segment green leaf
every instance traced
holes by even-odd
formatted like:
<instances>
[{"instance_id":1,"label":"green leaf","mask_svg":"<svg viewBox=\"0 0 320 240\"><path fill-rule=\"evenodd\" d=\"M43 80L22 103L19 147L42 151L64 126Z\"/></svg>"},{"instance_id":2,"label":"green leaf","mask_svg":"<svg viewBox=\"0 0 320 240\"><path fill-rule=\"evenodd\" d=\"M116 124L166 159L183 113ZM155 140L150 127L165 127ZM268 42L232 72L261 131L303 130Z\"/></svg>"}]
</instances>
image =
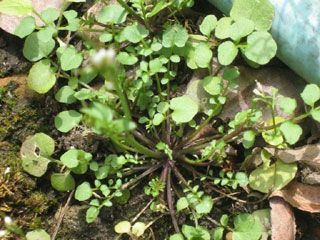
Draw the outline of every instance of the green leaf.
<instances>
[{"instance_id":1,"label":"green leaf","mask_svg":"<svg viewBox=\"0 0 320 240\"><path fill-rule=\"evenodd\" d=\"M133 65L138 62L138 58L136 56L132 55L130 55L126 52L121 52L117 55L117 59L121 64L126 65Z\"/></svg>"},{"instance_id":2,"label":"green leaf","mask_svg":"<svg viewBox=\"0 0 320 240\"><path fill-rule=\"evenodd\" d=\"M98 22L105 24L119 24L125 22L127 15L128 14L125 9L118 4L110 4L108 5L103 7L99 13L98 18L97 17Z\"/></svg>"},{"instance_id":3,"label":"green leaf","mask_svg":"<svg viewBox=\"0 0 320 240\"><path fill-rule=\"evenodd\" d=\"M0 13L7 14L7 15L20 16L31 15L33 9L32 2L31 0L4 0L0 1Z\"/></svg>"},{"instance_id":4,"label":"green leaf","mask_svg":"<svg viewBox=\"0 0 320 240\"><path fill-rule=\"evenodd\" d=\"M61 156L60 159L64 165L68 167L70 170L70 168L74 168L78 166L79 164L78 155L78 151L80 150L74 149L70 149Z\"/></svg>"},{"instance_id":5,"label":"green leaf","mask_svg":"<svg viewBox=\"0 0 320 240\"><path fill-rule=\"evenodd\" d=\"M157 126L161 124L165 118L163 114L161 113L156 113L153 118L152 122L154 126Z\"/></svg>"},{"instance_id":6,"label":"green leaf","mask_svg":"<svg viewBox=\"0 0 320 240\"><path fill-rule=\"evenodd\" d=\"M320 99L320 91L319 87L315 84L308 84L304 89L302 93L301 94L302 100L303 98L304 103L312 107L313 107L316 102Z\"/></svg>"},{"instance_id":7,"label":"green leaf","mask_svg":"<svg viewBox=\"0 0 320 240\"><path fill-rule=\"evenodd\" d=\"M34 31L36 27L36 23L34 17L30 16L26 16L28 17L23 18L20 23L15 30L15 35L21 37L19 38L23 38L29 35Z\"/></svg>"},{"instance_id":8,"label":"green leaf","mask_svg":"<svg viewBox=\"0 0 320 240\"><path fill-rule=\"evenodd\" d=\"M53 36L56 31L56 29L51 26L48 26L44 28L37 32L38 33L38 37L40 41L45 42L49 42L51 41Z\"/></svg>"},{"instance_id":9,"label":"green leaf","mask_svg":"<svg viewBox=\"0 0 320 240\"><path fill-rule=\"evenodd\" d=\"M284 187L290 182L294 179L297 169L297 165L294 163L289 164L285 163L278 159L276 162L268 167L264 166L261 166L256 169L250 174L249 181L250 187L255 190L265 193L268 193L273 191L282 189Z\"/></svg>"},{"instance_id":10,"label":"green leaf","mask_svg":"<svg viewBox=\"0 0 320 240\"><path fill-rule=\"evenodd\" d=\"M81 20L78 18L77 17L78 14L77 11L73 10L63 11L63 16L67 19L68 25L65 27L63 27L64 30L73 31L77 31L80 26L80 24Z\"/></svg>"},{"instance_id":11,"label":"green leaf","mask_svg":"<svg viewBox=\"0 0 320 240\"><path fill-rule=\"evenodd\" d=\"M240 72L239 72L238 68L234 67L226 67L223 72L223 79L230 81L228 82L233 82L235 80L240 76Z\"/></svg>"},{"instance_id":12,"label":"green leaf","mask_svg":"<svg viewBox=\"0 0 320 240\"><path fill-rule=\"evenodd\" d=\"M172 2L165 3L167 2L162 1L158 1L160 2L157 2L153 9L152 10L152 11L147 13L146 16L147 18L151 18L156 15L160 12L165 9L172 4L170 3Z\"/></svg>"},{"instance_id":13,"label":"green leaf","mask_svg":"<svg viewBox=\"0 0 320 240\"><path fill-rule=\"evenodd\" d=\"M182 197L180 198L179 198L176 204L176 207L178 212L187 208L188 208L189 204L186 197Z\"/></svg>"},{"instance_id":14,"label":"green leaf","mask_svg":"<svg viewBox=\"0 0 320 240\"><path fill-rule=\"evenodd\" d=\"M143 235L146 229L146 225L144 223L140 222L136 222L132 227L131 232L134 236L139 237Z\"/></svg>"},{"instance_id":15,"label":"green leaf","mask_svg":"<svg viewBox=\"0 0 320 240\"><path fill-rule=\"evenodd\" d=\"M200 31L203 35L210 36L211 33L215 28L217 24L217 19L215 15L207 15L203 20L201 24L200 25Z\"/></svg>"},{"instance_id":16,"label":"green leaf","mask_svg":"<svg viewBox=\"0 0 320 240\"><path fill-rule=\"evenodd\" d=\"M270 33L262 31L257 31L259 32L253 32L252 34L248 36L247 41L247 47L243 50L245 57L252 61L261 65L267 64L276 54L277 50L277 45Z\"/></svg>"},{"instance_id":17,"label":"green leaf","mask_svg":"<svg viewBox=\"0 0 320 240\"><path fill-rule=\"evenodd\" d=\"M201 200L195 207L196 212L199 214L209 214L211 212L213 205L213 199L209 196L204 196Z\"/></svg>"},{"instance_id":18,"label":"green leaf","mask_svg":"<svg viewBox=\"0 0 320 240\"><path fill-rule=\"evenodd\" d=\"M87 223L91 223L95 221L98 216L100 212L100 209L96 207L92 206L86 211L86 221Z\"/></svg>"},{"instance_id":19,"label":"green leaf","mask_svg":"<svg viewBox=\"0 0 320 240\"><path fill-rule=\"evenodd\" d=\"M113 35L111 33L105 32L103 33L99 36L99 41L103 42L104 43L109 42L113 39Z\"/></svg>"},{"instance_id":20,"label":"green leaf","mask_svg":"<svg viewBox=\"0 0 320 240\"><path fill-rule=\"evenodd\" d=\"M253 215L245 213L244 214L240 214L235 217L234 224L234 230L232 234L232 240L259 240L262 234L262 228L259 222L255 219Z\"/></svg>"},{"instance_id":21,"label":"green leaf","mask_svg":"<svg viewBox=\"0 0 320 240\"><path fill-rule=\"evenodd\" d=\"M82 118L82 114L74 110L67 110L69 111L64 111L59 113L55 118L54 120L55 124L55 126L59 131L64 133L68 132L73 128L79 124Z\"/></svg>"},{"instance_id":22,"label":"green leaf","mask_svg":"<svg viewBox=\"0 0 320 240\"><path fill-rule=\"evenodd\" d=\"M91 198L91 197L93 193L90 184L88 182L84 182L76 188L75 195L75 199L79 201L85 201Z\"/></svg>"},{"instance_id":23,"label":"green leaf","mask_svg":"<svg viewBox=\"0 0 320 240\"><path fill-rule=\"evenodd\" d=\"M287 142L292 145L296 143L299 139L302 134L303 130L302 129L299 125L294 123L290 121L285 121L287 122L282 123L280 127L280 130L283 134Z\"/></svg>"},{"instance_id":24,"label":"green leaf","mask_svg":"<svg viewBox=\"0 0 320 240\"><path fill-rule=\"evenodd\" d=\"M67 104L71 104L77 101L77 100L74 96L75 92L71 87L67 86L63 86L55 95L55 98L58 102Z\"/></svg>"},{"instance_id":25,"label":"green leaf","mask_svg":"<svg viewBox=\"0 0 320 240\"><path fill-rule=\"evenodd\" d=\"M295 99L288 97L284 97L282 96L279 101L279 105L282 111L287 114L293 114L293 113L295 110L297 106L297 103Z\"/></svg>"},{"instance_id":26,"label":"green leaf","mask_svg":"<svg viewBox=\"0 0 320 240\"><path fill-rule=\"evenodd\" d=\"M41 177L46 172L48 164L50 161L49 157L53 154L55 146L54 140L46 134L42 133L37 133L31 137L27 138L23 143L21 147L20 153L22 161L22 166L25 171L32 175L37 177Z\"/></svg>"},{"instance_id":27,"label":"green leaf","mask_svg":"<svg viewBox=\"0 0 320 240\"><path fill-rule=\"evenodd\" d=\"M29 74L27 78L28 87L37 92L38 93L42 94L46 93L55 85L56 81L56 77L49 60L42 60L42 61L35 63L30 70Z\"/></svg>"},{"instance_id":28,"label":"green leaf","mask_svg":"<svg viewBox=\"0 0 320 240\"><path fill-rule=\"evenodd\" d=\"M213 240L222 240L223 238L224 228L222 227L218 227L214 229L213 236Z\"/></svg>"},{"instance_id":29,"label":"green leaf","mask_svg":"<svg viewBox=\"0 0 320 240\"><path fill-rule=\"evenodd\" d=\"M176 24L172 26L170 25L167 26L164 33L163 32L162 45L167 48L171 48L175 46L180 47L184 47L189 37L187 30L181 25L180 24Z\"/></svg>"},{"instance_id":30,"label":"green leaf","mask_svg":"<svg viewBox=\"0 0 320 240\"><path fill-rule=\"evenodd\" d=\"M31 231L26 234L26 239L29 240L50 240L50 235L45 231L41 229L39 229Z\"/></svg>"},{"instance_id":31,"label":"green leaf","mask_svg":"<svg viewBox=\"0 0 320 240\"><path fill-rule=\"evenodd\" d=\"M123 221L119 222L119 223L115 225L114 229L116 233L121 234L126 233L130 233L131 231L131 223L127 221Z\"/></svg>"},{"instance_id":32,"label":"green leaf","mask_svg":"<svg viewBox=\"0 0 320 240\"><path fill-rule=\"evenodd\" d=\"M207 93L214 96L217 95L221 94L222 88L222 79L219 77L208 76L202 80L203 87Z\"/></svg>"},{"instance_id":33,"label":"green leaf","mask_svg":"<svg viewBox=\"0 0 320 240\"><path fill-rule=\"evenodd\" d=\"M33 61L34 62L39 60L47 56L51 53L55 46L55 42L53 39L49 39L51 40L45 42L41 40L41 33L39 36L39 32L34 32L27 37L24 44L23 50L23 54L29 61Z\"/></svg>"},{"instance_id":34,"label":"green leaf","mask_svg":"<svg viewBox=\"0 0 320 240\"><path fill-rule=\"evenodd\" d=\"M170 240L184 240L184 238L182 234L178 233L177 234L171 235L169 239Z\"/></svg>"},{"instance_id":35,"label":"green leaf","mask_svg":"<svg viewBox=\"0 0 320 240\"><path fill-rule=\"evenodd\" d=\"M229 17L224 17L218 20L217 25L215 31L215 36L220 39L225 39L230 37L230 29L232 21L233 20Z\"/></svg>"},{"instance_id":36,"label":"green leaf","mask_svg":"<svg viewBox=\"0 0 320 240\"><path fill-rule=\"evenodd\" d=\"M187 239L188 240L197 240L195 239L204 240L210 240L210 235L207 230L203 227L199 226L200 227L195 227L187 225L184 224L182 227L182 232Z\"/></svg>"},{"instance_id":37,"label":"green leaf","mask_svg":"<svg viewBox=\"0 0 320 240\"><path fill-rule=\"evenodd\" d=\"M255 28L256 30L261 31L267 31L271 28L272 22L275 12L273 5L271 4L269 0L245 0L247 1L240 0L236 0L233 2L233 6L230 13L231 18L235 20L246 18L254 22Z\"/></svg>"},{"instance_id":38,"label":"green leaf","mask_svg":"<svg viewBox=\"0 0 320 240\"><path fill-rule=\"evenodd\" d=\"M194 58L196 63L198 67L202 68L206 68L210 65L213 55L212 50L211 52L210 46L206 43L200 43L196 46L195 51Z\"/></svg>"},{"instance_id":39,"label":"green leaf","mask_svg":"<svg viewBox=\"0 0 320 240\"><path fill-rule=\"evenodd\" d=\"M313 119L319 122L320 122L320 109L318 108L316 109L312 109L311 111L311 115Z\"/></svg>"},{"instance_id":40,"label":"green leaf","mask_svg":"<svg viewBox=\"0 0 320 240\"><path fill-rule=\"evenodd\" d=\"M254 24L251 20L244 18L238 18L230 27L229 34L231 39L235 40L233 41L238 41L242 38L247 36L254 31Z\"/></svg>"},{"instance_id":41,"label":"green leaf","mask_svg":"<svg viewBox=\"0 0 320 240\"><path fill-rule=\"evenodd\" d=\"M72 175L68 173L69 174L63 173L55 173L51 175L51 183L52 187L58 191L65 192L73 190L75 187L75 181Z\"/></svg>"},{"instance_id":42,"label":"green leaf","mask_svg":"<svg viewBox=\"0 0 320 240\"><path fill-rule=\"evenodd\" d=\"M230 41L226 41L219 45L218 50L218 59L221 65L230 65L234 60L238 54L238 49L236 45L232 42Z\"/></svg>"},{"instance_id":43,"label":"green leaf","mask_svg":"<svg viewBox=\"0 0 320 240\"><path fill-rule=\"evenodd\" d=\"M173 111L172 115L172 119L178 124L182 123L186 123L192 120L194 116L198 113L198 106L197 104L191 97L187 96L180 96L182 97L177 97L172 99L170 102L170 107Z\"/></svg>"},{"instance_id":44,"label":"green leaf","mask_svg":"<svg viewBox=\"0 0 320 240\"><path fill-rule=\"evenodd\" d=\"M238 184L242 187L246 187L248 185L249 181L249 180L246 173L242 172L237 172L235 176L235 180L237 180Z\"/></svg>"},{"instance_id":45,"label":"green leaf","mask_svg":"<svg viewBox=\"0 0 320 240\"><path fill-rule=\"evenodd\" d=\"M94 98L95 97L95 93L94 90L85 88L80 89L78 92L77 91L74 95L75 98L81 101Z\"/></svg>"},{"instance_id":46,"label":"green leaf","mask_svg":"<svg viewBox=\"0 0 320 240\"><path fill-rule=\"evenodd\" d=\"M61 66L62 70L67 71L78 68L81 64L83 60L82 54L77 52L77 50L73 47L69 47L65 49L64 49L62 54L60 58Z\"/></svg>"},{"instance_id":47,"label":"green leaf","mask_svg":"<svg viewBox=\"0 0 320 240\"><path fill-rule=\"evenodd\" d=\"M149 35L149 31L142 25L136 23L129 26L126 26L122 32L121 31L121 36L125 39L132 43L137 43Z\"/></svg>"},{"instance_id":48,"label":"green leaf","mask_svg":"<svg viewBox=\"0 0 320 240\"><path fill-rule=\"evenodd\" d=\"M255 141L256 133L254 132L256 131L250 130L243 132L243 143L242 141L244 148L248 149L252 147Z\"/></svg>"},{"instance_id":49,"label":"green leaf","mask_svg":"<svg viewBox=\"0 0 320 240\"><path fill-rule=\"evenodd\" d=\"M57 9L53 8L49 7L51 8L48 8L41 12L41 15L40 13L42 20L44 20L46 24L51 23L53 22L59 18L59 13Z\"/></svg>"},{"instance_id":50,"label":"green leaf","mask_svg":"<svg viewBox=\"0 0 320 240\"><path fill-rule=\"evenodd\" d=\"M256 220L257 221L260 223L262 229L262 233L261 240L266 240L269 238L271 226L271 222L270 209L261 209L254 211L252 214Z\"/></svg>"}]
</instances>

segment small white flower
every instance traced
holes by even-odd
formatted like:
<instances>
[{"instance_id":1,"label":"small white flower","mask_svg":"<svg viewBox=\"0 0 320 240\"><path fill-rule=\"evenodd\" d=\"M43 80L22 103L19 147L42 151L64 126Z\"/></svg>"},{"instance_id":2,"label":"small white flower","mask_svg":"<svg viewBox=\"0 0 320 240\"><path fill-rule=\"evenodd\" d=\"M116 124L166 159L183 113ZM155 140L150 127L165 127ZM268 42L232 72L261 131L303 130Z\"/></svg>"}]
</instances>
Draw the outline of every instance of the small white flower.
<instances>
[{"instance_id":1,"label":"small white flower","mask_svg":"<svg viewBox=\"0 0 320 240\"><path fill-rule=\"evenodd\" d=\"M7 233L7 231L5 230L0 230L0 237L4 237Z\"/></svg>"},{"instance_id":2,"label":"small white flower","mask_svg":"<svg viewBox=\"0 0 320 240\"><path fill-rule=\"evenodd\" d=\"M12 224L12 222L13 222L11 217L7 216L4 218L4 221L7 226L8 225Z\"/></svg>"},{"instance_id":3,"label":"small white flower","mask_svg":"<svg viewBox=\"0 0 320 240\"><path fill-rule=\"evenodd\" d=\"M4 172L4 175L8 174L8 172L9 174L11 170L10 167L7 167Z\"/></svg>"},{"instance_id":4,"label":"small white flower","mask_svg":"<svg viewBox=\"0 0 320 240\"><path fill-rule=\"evenodd\" d=\"M96 53L93 56L91 60L93 64L98 65L98 66L106 62L109 63L110 63L114 62L116 55L116 53L114 49L112 48L108 48L110 49L101 49Z\"/></svg>"}]
</instances>

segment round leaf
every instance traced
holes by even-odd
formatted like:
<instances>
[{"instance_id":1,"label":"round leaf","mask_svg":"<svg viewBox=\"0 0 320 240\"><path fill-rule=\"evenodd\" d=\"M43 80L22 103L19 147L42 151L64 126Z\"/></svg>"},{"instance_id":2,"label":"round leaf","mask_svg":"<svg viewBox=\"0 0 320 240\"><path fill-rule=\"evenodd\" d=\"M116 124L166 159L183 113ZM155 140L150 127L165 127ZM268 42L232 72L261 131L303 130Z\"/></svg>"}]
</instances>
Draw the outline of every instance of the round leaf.
<instances>
[{"instance_id":1,"label":"round leaf","mask_svg":"<svg viewBox=\"0 0 320 240\"><path fill-rule=\"evenodd\" d=\"M194 116L198 113L198 106L197 104L191 97L187 96L180 96L182 97L177 97L172 99L170 102L170 107L173 111L172 115L172 119L178 124L182 123L186 123L192 120Z\"/></svg>"},{"instance_id":2,"label":"round leaf","mask_svg":"<svg viewBox=\"0 0 320 240\"><path fill-rule=\"evenodd\" d=\"M230 13L231 18L235 20L245 18L249 19L254 22L255 28L257 30L266 31L270 29L271 27L275 11L273 6L269 0L236 0L233 2L233 6Z\"/></svg>"},{"instance_id":3,"label":"round leaf","mask_svg":"<svg viewBox=\"0 0 320 240\"><path fill-rule=\"evenodd\" d=\"M308 84L304 89L302 93L301 92L301 96L305 104L306 104L313 107L316 102L320 99L320 88L315 84Z\"/></svg>"},{"instance_id":4,"label":"round leaf","mask_svg":"<svg viewBox=\"0 0 320 240\"><path fill-rule=\"evenodd\" d=\"M230 37L230 29L232 21L233 20L229 17L224 17L218 20L217 25L215 31L215 36L220 39L225 39Z\"/></svg>"},{"instance_id":5,"label":"round leaf","mask_svg":"<svg viewBox=\"0 0 320 240\"><path fill-rule=\"evenodd\" d=\"M297 106L297 103L295 99L287 97L281 97L279 103L281 109L284 113L288 114L292 114L295 110Z\"/></svg>"},{"instance_id":6,"label":"round leaf","mask_svg":"<svg viewBox=\"0 0 320 240\"><path fill-rule=\"evenodd\" d=\"M290 121L285 121L287 122L282 123L280 127L280 130L283 134L287 142L292 145L293 144L295 144L299 139L302 134L302 129L299 125L294 123Z\"/></svg>"},{"instance_id":7,"label":"round leaf","mask_svg":"<svg viewBox=\"0 0 320 240\"><path fill-rule=\"evenodd\" d=\"M50 238L49 234L45 231L41 229L39 229L31 231L26 234L26 239L29 240L50 240Z\"/></svg>"},{"instance_id":8,"label":"round leaf","mask_svg":"<svg viewBox=\"0 0 320 240\"><path fill-rule=\"evenodd\" d=\"M240 18L230 26L229 34L231 39L238 41L242 38L247 36L254 31L254 24L251 20L244 18Z\"/></svg>"},{"instance_id":9,"label":"round leaf","mask_svg":"<svg viewBox=\"0 0 320 240\"><path fill-rule=\"evenodd\" d=\"M55 46L55 42L52 38L47 41L42 41L41 38L41 33L37 32L34 32L27 37L24 44L23 51L23 55L30 61L37 61L47 56L51 53Z\"/></svg>"},{"instance_id":10,"label":"round leaf","mask_svg":"<svg viewBox=\"0 0 320 240\"><path fill-rule=\"evenodd\" d=\"M86 221L87 223L91 223L95 221L95 220L98 216L100 212L99 208L92 206L87 210L86 215Z\"/></svg>"},{"instance_id":11,"label":"round leaf","mask_svg":"<svg viewBox=\"0 0 320 240\"><path fill-rule=\"evenodd\" d=\"M71 47L67 47L69 48L64 49L62 54L60 58L61 66L62 70L67 71L77 68L81 65L83 58L81 54L77 52L75 48Z\"/></svg>"},{"instance_id":12,"label":"round leaf","mask_svg":"<svg viewBox=\"0 0 320 240\"><path fill-rule=\"evenodd\" d=\"M125 22L127 15L128 14L124 8L118 4L108 4L108 5L103 7L100 12L97 19L98 21L99 22L105 24L109 23L114 24L119 24Z\"/></svg>"},{"instance_id":13,"label":"round leaf","mask_svg":"<svg viewBox=\"0 0 320 240\"><path fill-rule=\"evenodd\" d=\"M127 221L124 221L120 222L117 224L116 225L114 228L115 232L119 234L128 233L132 232L131 231L131 223Z\"/></svg>"},{"instance_id":14,"label":"round leaf","mask_svg":"<svg viewBox=\"0 0 320 240\"><path fill-rule=\"evenodd\" d=\"M217 24L217 19L215 15L207 15L203 20L200 26L200 32L205 35L208 36L210 36L211 33L215 28Z\"/></svg>"},{"instance_id":15,"label":"round leaf","mask_svg":"<svg viewBox=\"0 0 320 240\"><path fill-rule=\"evenodd\" d=\"M77 199L79 201L84 201L90 199L92 195L92 190L90 184L87 182L83 182L82 184L78 186L75 192L75 199Z\"/></svg>"},{"instance_id":16,"label":"round leaf","mask_svg":"<svg viewBox=\"0 0 320 240\"><path fill-rule=\"evenodd\" d=\"M27 80L28 86L33 90L41 94L43 94L47 92L55 85L56 81L56 77L54 72L52 68L51 69L50 61L48 60L43 60L39 62L38 62L31 67Z\"/></svg>"},{"instance_id":17,"label":"round leaf","mask_svg":"<svg viewBox=\"0 0 320 240\"><path fill-rule=\"evenodd\" d=\"M218 59L221 65L228 65L232 63L236 57L238 53L238 49L234 43L230 41L226 41L219 45L218 50Z\"/></svg>"},{"instance_id":18,"label":"round leaf","mask_svg":"<svg viewBox=\"0 0 320 240\"><path fill-rule=\"evenodd\" d=\"M269 167L261 166L256 169L250 174L249 179L249 183L251 188L258 191L265 193L269 193L271 191L279 190L286 186L295 176L297 169L297 165L294 163L289 164L285 163L279 160L274 164L270 165Z\"/></svg>"},{"instance_id":19,"label":"round leaf","mask_svg":"<svg viewBox=\"0 0 320 240\"><path fill-rule=\"evenodd\" d=\"M55 173L51 175L51 183L52 187L58 191L64 192L73 190L75 187L75 181L71 174L59 173Z\"/></svg>"},{"instance_id":20,"label":"round leaf","mask_svg":"<svg viewBox=\"0 0 320 240\"><path fill-rule=\"evenodd\" d=\"M146 225L144 223L140 222L136 222L132 227L132 231L131 229L132 234L136 236L137 237L139 237L143 235L145 231L146 227Z\"/></svg>"},{"instance_id":21,"label":"round leaf","mask_svg":"<svg viewBox=\"0 0 320 240\"><path fill-rule=\"evenodd\" d=\"M222 84L221 86L222 80L220 77L207 76L209 77L204 78L202 82L204 88L206 92L213 96L218 95L221 93L222 89Z\"/></svg>"},{"instance_id":22,"label":"round leaf","mask_svg":"<svg viewBox=\"0 0 320 240\"><path fill-rule=\"evenodd\" d=\"M74 110L67 110L69 111L64 111L59 113L55 118L54 120L55 124L55 126L59 131L64 133L68 132L73 128L79 124L82 118L82 114Z\"/></svg>"},{"instance_id":23,"label":"round leaf","mask_svg":"<svg viewBox=\"0 0 320 240\"><path fill-rule=\"evenodd\" d=\"M35 30L36 24L34 17L30 16L23 18L20 23L15 30L15 35L21 37L19 38L23 38L27 36L33 32Z\"/></svg>"},{"instance_id":24,"label":"round leaf","mask_svg":"<svg viewBox=\"0 0 320 240\"><path fill-rule=\"evenodd\" d=\"M244 213L245 214L239 214L239 215L235 217L234 224L235 228L232 234L232 239L235 240L249 240L247 239L254 240L259 240L262 234L262 228L260 222L256 220L254 216L253 215Z\"/></svg>"},{"instance_id":25,"label":"round leaf","mask_svg":"<svg viewBox=\"0 0 320 240\"><path fill-rule=\"evenodd\" d=\"M130 55L126 52L121 52L117 55L117 59L121 64L126 65L135 65L133 64L137 63L138 59L136 56L132 55Z\"/></svg>"},{"instance_id":26,"label":"round leaf","mask_svg":"<svg viewBox=\"0 0 320 240\"><path fill-rule=\"evenodd\" d=\"M75 102L78 100L74 97L75 91L69 86L64 86L55 94L55 98L58 102L63 103L70 104Z\"/></svg>"},{"instance_id":27,"label":"round leaf","mask_svg":"<svg viewBox=\"0 0 320 240\"><path fill-rule=\"evenodd\" d=\"M206 68L209 67L210 63L212 59L213 54L211 50L209 45L205 43L200 43L196 46L195 50L194 59L198 67L202 68Z\"/></svg>"},{"instance_id":28,"label":"round leaf","mask_svg":"<svg viewBox=\"0 0 320 240\"><path fill-rule=\"evenodd\" d=\"M189 37L188 34L187 30L181 25L180 24L176 24L172 26L167 26L167 27L163 35L162 41L162 45L167 48L170 48L175 46L180 47L184 47Z\"/></svg>"},{"instance_id":29,"label":"round leaf","mask_svg":"<svg viewBox=\"0 0 320 240\"><path fill-rule=\"evenodd\" d=\"M60 159L61 159L62 163L69 168L74 168L78 166L79 165L78 154L78 150L76 149L70 149L62 155Z\"/></svg>"},{"instance_id":30,"label":"round leaf","mask_svg":"<svg viewBox=\"0 0 320 240\"><path fill-rule=\"evenodd\" d=\"M125 27L121 34L122 37L132 43L137 43L139 42L147 36L148 36L149 32L143 25L138 24L135 24Z\"/></svg>"},{"instance_id":31,"label":"round leaf","mask_svg":"<svg viewBox=\"0 0 320 240\"><path fill-rule=\"evenodd\" d=\"M32 175L37 177L41 177L46 172L48 164L50 161L49 157L53 154L55 146L54 140L46 134L38 133L33 136L28 138L23 143L21 147L20 153L22 161L22 166L25 171Z\"/></svg>"},{"instance_id":32,"label":"round leaf","mask_svg":"<svg viewBox=\"0 0 320 240\"><path fill-rule=\"evenodd\" d=\"M255 32L248 36L247 41L247 46L244 50L244 55L250 60L261 65L266 64L275 56L277 51L277 47L276 43L272 37L270 33L262 31L258 32Z\"/></svg>"}]
</instances>

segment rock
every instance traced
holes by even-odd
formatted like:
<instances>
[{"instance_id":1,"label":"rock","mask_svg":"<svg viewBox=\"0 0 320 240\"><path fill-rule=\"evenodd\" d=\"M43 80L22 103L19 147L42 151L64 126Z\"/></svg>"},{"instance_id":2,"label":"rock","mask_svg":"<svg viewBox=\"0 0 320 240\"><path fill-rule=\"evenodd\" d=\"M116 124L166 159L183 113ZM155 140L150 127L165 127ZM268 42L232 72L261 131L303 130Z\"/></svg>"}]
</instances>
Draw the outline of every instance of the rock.
<instances>
[{"instance_id":1,"label":"rock","mask_svg":"<svg viewBox=\"0 0 320 240\"><path fill-rule=\"evenodd\" d=\"M1 28L7 32L13 34L16 28L19 24L23 17L11 16L4 14L0 14L0 28ZM35 10L39 13L44 10L50 7L57 8L55 9L59 9L61 8L64 1L62 0L32 0L33 6ZM43 24L40 19L37 18L37 22L38 26Z\"/></svg>"}]
</instances>

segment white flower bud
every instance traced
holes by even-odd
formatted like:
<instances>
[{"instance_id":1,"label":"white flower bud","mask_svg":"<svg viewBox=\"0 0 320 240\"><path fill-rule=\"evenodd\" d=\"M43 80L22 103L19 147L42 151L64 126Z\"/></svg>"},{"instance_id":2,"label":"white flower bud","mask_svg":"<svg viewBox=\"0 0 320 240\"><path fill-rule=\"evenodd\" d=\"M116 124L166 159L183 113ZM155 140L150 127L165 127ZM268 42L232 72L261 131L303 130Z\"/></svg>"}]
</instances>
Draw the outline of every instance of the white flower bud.
<instances>
[{"instance_id":1,"label":"white flower bud","mask_svg":"<svg viewBox=\"0 0 320 240\"><path fill-rule=\"evenodd\" d=\"M4 218L4 221L7 226L8 225L12 224L12 222L13 222L11 217L7 216Z\"/></svg>"},{"instance_id":2,"label":"white flower bud","mask_svg":"<svg viewBox=\"0 0 320 240\"><path fill-rule=\"evenodd\" d=\"M8 174L8 172L9 174L11 170L10 167L7 167L4 172L4 175Z\"/></svg>"},{"instance_id":3,"label":"white flower bud","mask_svg":"<svg viewBox=\"0 0 320 240\"><path fill-rule=\"evenodd\" d=\"M94 65L99 66L100 66L105 63L114 63L116 55L116 53L114 49L112 48L108 48L110 49L101 49L96 53L93 55L91 61Z\"/></svg>"},{"instance_id":4,"label":"white flower bud","mask_svg":"<svg viewBox=\"0 0 320 240\"><path fill-rule=\"evenodd\" d=\"M0 230L0 238L5 236L7 233L7 231L5 230Z\"/></svg>"}]
</instances>

